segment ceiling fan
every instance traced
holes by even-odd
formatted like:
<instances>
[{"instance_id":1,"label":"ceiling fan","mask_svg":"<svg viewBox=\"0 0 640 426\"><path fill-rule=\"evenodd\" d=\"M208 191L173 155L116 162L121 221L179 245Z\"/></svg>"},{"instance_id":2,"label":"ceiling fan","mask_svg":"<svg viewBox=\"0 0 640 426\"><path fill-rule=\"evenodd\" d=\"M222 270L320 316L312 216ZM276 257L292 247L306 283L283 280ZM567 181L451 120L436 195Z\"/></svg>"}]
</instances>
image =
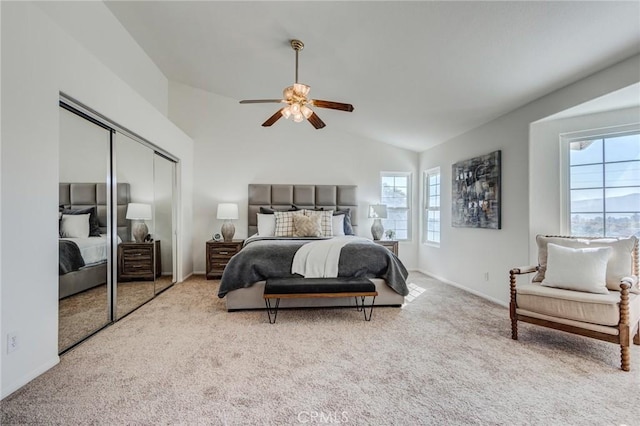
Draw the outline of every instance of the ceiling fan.
<instances>
[{"instance_id":1,"label":"ceiling fan","mask_svg":"<svg viewBox=\"0 0 640 426\"><path fill-rule=\"evenodd\" d=\"M350 104L307 98L310 90L310 86L298 82L298 54L304 47L303 41L294 39L289 42L296 53L295 72L295 83L291 86L286 87L283 91L283 99L240 100L240 104L261 103L281 103L288 104L279 110L262 124L263 127L268 127L272 125L282 117L288 118L292 117L294 122L302 122L305 118L317 129L325 128L325 124L309 106L312 106L350 112L354 111L354 107Z\"/></svg>"}]
</instances>

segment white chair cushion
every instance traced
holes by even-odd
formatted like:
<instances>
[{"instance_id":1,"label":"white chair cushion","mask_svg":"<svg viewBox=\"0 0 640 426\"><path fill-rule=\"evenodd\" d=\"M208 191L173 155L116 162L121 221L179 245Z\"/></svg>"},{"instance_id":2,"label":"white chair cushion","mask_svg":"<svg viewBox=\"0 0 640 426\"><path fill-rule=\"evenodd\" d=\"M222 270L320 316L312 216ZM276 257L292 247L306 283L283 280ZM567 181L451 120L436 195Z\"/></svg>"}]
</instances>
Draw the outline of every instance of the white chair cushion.
<instances>
[{"instance_id":1,"label":"white chair cushion","mask_svg":"<svg viewBox=\"0 0 640 426\"><path fill-rule=\"evenodd\" d=\"M593 293L608 294L608 290L606 286L606 274L607 264L612 251L612 247L584 248L575 249L548 243L548 251L547 268L545 277L541 284L544 286L560 288Z\"/></svg>"},{"instance_id":2,"label":"white chair cushion","mask_svg":"<svg viewBox=\"0 0 640 426\"><path fill-rule=\"evenodd\" d=\"M578 321L607 326L617 326L620 320L619 313L620 291L610 291L606 294L589 293L542 286L538 282L528 284L518 284L516 298L517 308L525 310L535 312L553 317L564 318ZM630 294L629 300L630 312L630 325L640 320L640 295Z\"/></svg>"},{"instance_id":3,"label":"white chair cushion","mask_svg":"<svg viewBox=\"0 0 640 426\"><path fill-rule=\"evenodd\" d=\"M563 237L547 237L539 234L536 238L538 246L538 261L539 269L537 273L533 278L533 282L540 282L544 281L547 264L548 250L547 245L551 243L566 247L577 248L600 247L611 247L613 251L610 257L607 265L606 280L606 285L609 290L620 290L620 279L633 274L633 260L632 253L638 238L634 236L626 238L606 238L589 240L585 239L578 239ZM630 291L637 294L640 293L640 289L636 287Z\"/></svg>"}]
</instances>

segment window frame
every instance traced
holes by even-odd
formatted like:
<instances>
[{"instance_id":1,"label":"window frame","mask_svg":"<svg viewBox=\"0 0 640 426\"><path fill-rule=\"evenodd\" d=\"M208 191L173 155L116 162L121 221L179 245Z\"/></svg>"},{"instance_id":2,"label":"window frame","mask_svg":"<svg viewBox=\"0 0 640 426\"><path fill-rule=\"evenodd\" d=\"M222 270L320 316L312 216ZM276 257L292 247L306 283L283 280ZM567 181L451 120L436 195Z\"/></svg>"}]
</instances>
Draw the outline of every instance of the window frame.
<instances>
[{"instance_id":1,"label":"window frame","mask_svg":"<svg viewBox=\"0 0 640 426\"><path fill-rule=\"evenodd\" d=\"M440 247L442 236L442 176L441 169L439 166L427 170L423 172L424 201L423 204L423 224L422 243L429 246ZM439 237L438 242L429 238L428 224L429 224L429 212L439 212L439 218L437 222L437 233ZM431 188L430 179L433 175L438 177L437 190L438 205L436 206L431 205Z\"/></svg>"},{"instance_id":2,"label":"window frame","mask_svg":"<svg viewBox=\"0 0 640 426\"><path fill-rule=\"evenodd\" d=\"M620 137L622 136L640 134L640 123L633 123L635 124L623 125L606 128L564 133L560 134L560 183L561 231L563 235L572 235L571 224L571 183L570 144L574 142ZM604 157L600 163L593 163L602 165L609 164ZM606 214L606 203L603 198L603 207L602 214ZM603 226L603 234L606 234L606 221ZM605 186L603 181L603 191L607 188L615 188Z\"/></svg>"},{"instance_id":3,"label":"window frame","mask_svg":"<svg viewBox=\"0 0 640 426\"><path fill-rule=\"evenodd\" d=\"M387 177L406 177L407 181L407 207L392 207L387 205L388 215L389 217L391 211L407 210L407 239L401 239L397 237L397 231L394 239L403 242L408 242L412 241L412 187L413 185L411 172L396 172L382 171L378 182L380 194L380 203L384 205L383 196L384 196L383 189L383 178ZM382 219L383 224L386 219ZM385 227L385 231L390 228Z\"/></svg>"}]
</instances>

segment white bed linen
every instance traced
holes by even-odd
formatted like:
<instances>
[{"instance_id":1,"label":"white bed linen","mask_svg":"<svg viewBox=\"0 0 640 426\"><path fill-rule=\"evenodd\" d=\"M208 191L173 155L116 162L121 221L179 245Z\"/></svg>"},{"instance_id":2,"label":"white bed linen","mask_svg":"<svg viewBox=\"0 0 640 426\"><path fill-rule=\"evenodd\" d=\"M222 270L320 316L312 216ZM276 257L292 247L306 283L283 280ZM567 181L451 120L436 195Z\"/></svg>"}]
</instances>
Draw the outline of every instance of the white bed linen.
<instances>
[{"instance_id":1,"label":"white bed linen","mask_svg":"<svg viewBox=\"0 0 640 426\"><path fill-rule=\"evenodd\" d=\"M99 237L73 238L62 238L60 239L71 241L77 244L86 266L88 266L106 261L107 257L107 235L101 233ZM118 237L118 243L122 242L121 241L120 237Z\"/></svg>"},{"instance_id":2,"label":"white bed linen","mask_svg":"<svg viewBox=\"0 0 640 426\"><path fill-rule=\"evenodd\" d=\"M301 275L307 278L314 278L337 277L340 253L344 246L352 242L363 240L369 241L363 238L354 236L341 236L325 240L315 241L305 244L298 249L295 254L292 265L292 273Z\"/></svg>"}]
</instances>

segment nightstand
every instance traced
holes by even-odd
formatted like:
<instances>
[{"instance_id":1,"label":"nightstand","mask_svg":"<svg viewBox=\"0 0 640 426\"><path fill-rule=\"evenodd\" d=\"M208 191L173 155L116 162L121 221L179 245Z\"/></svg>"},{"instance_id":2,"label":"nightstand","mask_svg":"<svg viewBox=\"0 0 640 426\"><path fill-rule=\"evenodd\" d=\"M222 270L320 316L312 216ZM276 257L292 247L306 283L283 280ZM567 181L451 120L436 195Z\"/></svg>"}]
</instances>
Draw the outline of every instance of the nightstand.
<instances>
[{"instance_id":1,"label":"nightstand","mask_svg":"<svg viewBox=\"0 0 640 426\"><path fill-rule=\"evenodd\" d=\"M157 240L153 242L140 242L142 243L130 242L120 243L118 246L118 280L124 281L129 280L152 280L156 277L160 276L162 271L161 264L160 241Z\"/></svg>"},{"instance_id":2,"label":"nightstand","mask_svg":"<svg viewBox=\"0 0 640 426\"><path fill-rule=\"evenodd\" d=\"M206 279L212 279L221 277L224 270L231 257L240 251L245 240L233 240L229 242L210 240L206 242Z\"/></svg>"},{"instance_id":3,"label":"nightstand","mask_svg":"<svg viewBox=\"0 0 640 426\"><path fill-rule=\"evenodd\" d=\"M398 241L394 240L374 240L374 242L383 246L390 250L392 252L397 256L398 256Z\"/></svg>"}]
</instances>

